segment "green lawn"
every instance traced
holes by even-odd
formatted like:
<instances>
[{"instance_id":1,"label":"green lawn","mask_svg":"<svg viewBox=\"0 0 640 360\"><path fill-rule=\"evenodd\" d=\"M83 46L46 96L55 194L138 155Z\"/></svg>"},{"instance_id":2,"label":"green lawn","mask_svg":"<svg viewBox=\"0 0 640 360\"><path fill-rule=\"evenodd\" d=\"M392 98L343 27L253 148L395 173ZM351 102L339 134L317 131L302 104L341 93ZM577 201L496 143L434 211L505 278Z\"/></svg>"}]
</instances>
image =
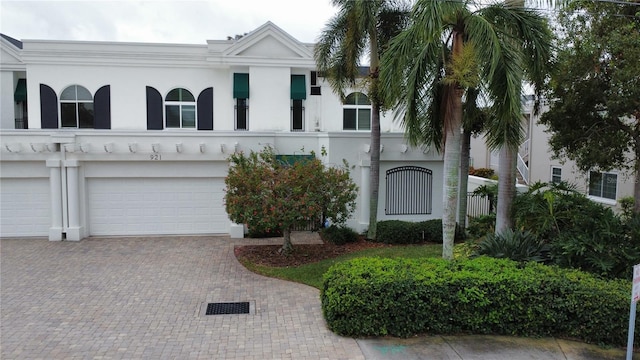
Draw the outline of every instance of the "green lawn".
<instances>
[{"instance_id":1,"label":"green lawn","mask_svg":"<svg viewBox=\"0 0 640 360\"><path fill-rule=\"evenodd\" d=\"M379 248L374 248L347 254L338 257L296 267L279 268L263 266L243 261L243 265L252 271L262 275L302 283L320 289L322 285L322 275L334 264L355 258L362 257L396 258L400 257L407 258L438 257L442 257L442 245L409 245L405 246L399 246Z\"/></svg>"}]
</instances>

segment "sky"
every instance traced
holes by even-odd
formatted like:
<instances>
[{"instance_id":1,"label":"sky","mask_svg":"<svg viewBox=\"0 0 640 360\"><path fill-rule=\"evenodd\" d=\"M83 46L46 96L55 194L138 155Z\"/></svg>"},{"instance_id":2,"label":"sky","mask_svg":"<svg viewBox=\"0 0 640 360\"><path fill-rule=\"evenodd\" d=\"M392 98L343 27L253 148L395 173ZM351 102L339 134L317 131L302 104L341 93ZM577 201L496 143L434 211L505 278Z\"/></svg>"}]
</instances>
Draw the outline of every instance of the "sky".
<instances>
[{"instance_id":1,"label":"sky","mask_svg":"<svg viewBox=\"0 0 640 360\"><path fill-rule=\"evenodd\" d=\"M326 23L336 12L328 0L159 0L145 1L123 0L66 0L0 0L0 32L19 40L31 39L106 41L196 44L206 44L206 40L223 40L230 36L250 32L266 22L271 21L298 40L304 42L315 42Z\"/></svg>"}]
</instances>

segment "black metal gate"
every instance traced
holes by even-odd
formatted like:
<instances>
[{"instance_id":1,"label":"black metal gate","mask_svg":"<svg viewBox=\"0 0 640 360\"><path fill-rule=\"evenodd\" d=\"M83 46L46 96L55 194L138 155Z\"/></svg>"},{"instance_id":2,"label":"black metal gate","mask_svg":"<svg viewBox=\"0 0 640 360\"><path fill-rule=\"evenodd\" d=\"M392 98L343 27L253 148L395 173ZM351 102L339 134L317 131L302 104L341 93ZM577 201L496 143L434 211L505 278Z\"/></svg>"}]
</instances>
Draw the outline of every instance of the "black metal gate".
<instances>
[{"instance_id":1,"label":"black metal gate","mask_svg":"<svg viewBox=\"0 0 640 360\"><path fill-rule=\"evenodd\" d=\"M432 210L432 171L425 168L414 166L401 166L386 171L386 183L385 214L390 215L402 215L431 214Z\"/></svg>"}]
</instances>

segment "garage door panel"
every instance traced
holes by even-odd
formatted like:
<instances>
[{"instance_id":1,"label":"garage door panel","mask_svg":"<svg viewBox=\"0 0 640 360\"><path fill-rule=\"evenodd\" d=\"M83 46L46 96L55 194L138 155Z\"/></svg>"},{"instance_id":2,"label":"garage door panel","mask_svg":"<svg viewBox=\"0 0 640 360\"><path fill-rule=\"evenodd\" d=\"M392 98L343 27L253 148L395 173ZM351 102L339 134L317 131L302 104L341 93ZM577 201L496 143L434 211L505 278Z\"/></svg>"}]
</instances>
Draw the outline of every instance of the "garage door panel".
<instances>
[{"instance_id":1,"label":"garage door panel","mask_svg":"<svg viewBox=\"0 0 640 360\"><path fill-rule=\"evenodd\" d=\"M90 223L90 234L95 235L126 235L228 233L229 222L225 212L223 203L224 191L224 180L220 178L125 178L121 179L88 179Z\"/></svg>"},{"instance_id":2,"label":"garage door panel","mask_svg":"<svg viewBox=\"0 0 640 360\"><path fill-rule=\"evenodd\" d=\"M7 237L46 236L48 235L50 224L50 206L49 183L48 179L43 178L31 179L19 179L5 178L0 180L0 236Z\"/></svg>"}]
</instances>

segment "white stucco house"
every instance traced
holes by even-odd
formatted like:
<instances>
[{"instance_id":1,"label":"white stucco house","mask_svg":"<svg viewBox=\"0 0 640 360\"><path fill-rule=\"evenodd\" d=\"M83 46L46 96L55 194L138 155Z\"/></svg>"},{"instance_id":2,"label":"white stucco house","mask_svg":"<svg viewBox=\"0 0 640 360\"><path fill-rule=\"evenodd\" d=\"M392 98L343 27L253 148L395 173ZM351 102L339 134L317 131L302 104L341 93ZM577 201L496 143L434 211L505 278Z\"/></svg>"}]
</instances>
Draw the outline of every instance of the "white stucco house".
<instances>
[{"instance_id":1,"label":"white stucco house","mask_svg":"<svg viewBox=\"0 0 640 360\"><path fill-rule=\"evenodd\" d=\"M341 164L344 158L352 165L351 174L359 188L358 207L348 225L360 232L368 227L370 155L370 106L365 91L356 89L343 102L316 72L312 44L301 43L270 21L244 36L225 40L211 40L199 45L68 41L16 40L4 34L0 40L0 237L47 237L51 240L77 240L91 236L194 234L234 234L239 226L231 223L224 209L224 180L228 167L227 156L235 151L259 150L269 145L282 155L327 151L320 159L327 164ZM406 143L402 129L392 121L392 114L383 114L379 219L422 220L442 217L442 155L430 148L412 148Z\"/></svg>"},{"instance_id":2,"label":"white stucco house","mask_svg":"<svg viewBox=\"0 0 640 360\"><path fill-rule=\"evenodd\" d=\"M586 173L578 169L573 161L566 159L555 159L549 144L550 134L546 132L546 126L538 124L539 117L549 108L548 103L543 102L538 113L534 113L534 96L525 96L523 100L523 126L525 133L525 139L519 148L517 169L520 182L527 185L537 182L558 182L563 181L576 186L578 190L586 195L591 199L604 205L619 209L618 202L625 197L633 196L635 177L630 171L615 170L608 172L601 172L595 169ZM492 168L498 171L498 152L488 150L483 135L471 140L471 163L476 168Z\"/></svg>"}]
</instances>

